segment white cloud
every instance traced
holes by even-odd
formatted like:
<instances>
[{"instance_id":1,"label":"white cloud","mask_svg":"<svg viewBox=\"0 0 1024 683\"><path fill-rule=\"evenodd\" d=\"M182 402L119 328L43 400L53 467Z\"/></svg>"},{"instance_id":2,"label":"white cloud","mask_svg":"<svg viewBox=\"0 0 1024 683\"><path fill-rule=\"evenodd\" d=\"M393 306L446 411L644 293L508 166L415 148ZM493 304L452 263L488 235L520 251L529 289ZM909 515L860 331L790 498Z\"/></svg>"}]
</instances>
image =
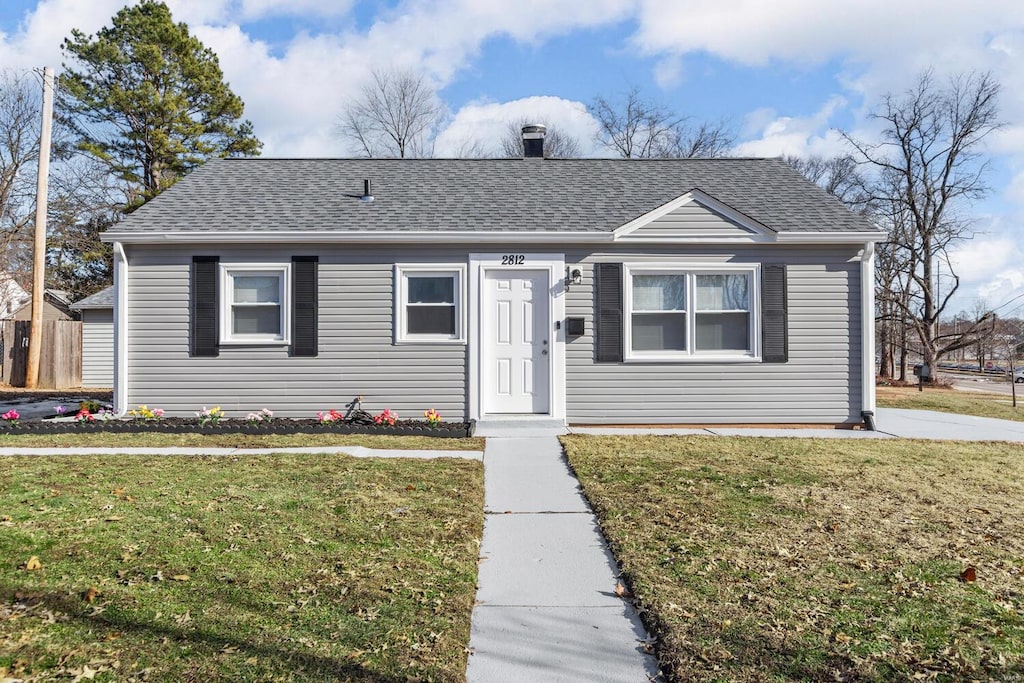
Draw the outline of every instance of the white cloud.
<instances>
[{"instance_id":1,"label":"white cloud","mask_svg":"<svg viewBox=\"0 0 1024 683\"><path fill-rule=\"evenodd\" d=\"M60 48L65 38L69 36L73 27L87 34L93 33L104 25L123 4L122 0L96 0L86 3L79 0L41 0L35 10L26 14L16 31L0 37L0 63L9 68L18 69L38 68L47 65L59 67L61 60Z\"/></svg>"},{"instance_id":2,"label":"white cloud","mask_svg":"<svg viewBox=\"0 0 1024 683\"><path fill-rule=\"evenodd\" d=\"M1005 196L1019 205L1024 206L1024 172L1020 172L1013 176L1006 189Z\"/></svg>"},{"instance_id":3,"label":"white cloud","mask_svg":"<svg viewBox=\"0 0 1024 683\"><path fill-rule=\"evenodd\" d=\"M806 117L780 116L772 109L757 109L746 117L743 127L744 135L750 139L736 145L732 151L739 156L775 156L786 155L831 157L849 150L837 131L828 126L837 111L846 105L845 98L833 96L816 112Z\"/></svg>"},{"instance_id":4,"label":"white cloud","mask_svg":"<svg viewBox=\"0 0 1024 683\"><path fill-rule=\"evenodd\" d=\"M497 0L483 3L475 0L407 0L394 9L382 11L367 31L312 35L300 33L274 51L245 32L245 20L280 15L342 16L352 3L321 0L167 0L176 21L186 21L197 36L218 54L227 81L246 104L245 116L253 121L256 133L265 143L265 155L339 155L345 147L332 132L336 117L375 65L424 68L439 88L446 84L477 52L485 39L502 34L523 42L535 41L582 27L597 26L624 18L634 4L629 0L597 0L581 5L573 0ZM109 23L111 18L123 5L125 0L41 0L17 32L0 37L0 64L23 68L60 63L60 44L74 27L90 34Z\"/></svg>"},{"instance_id":5,"label":"white cloud","mask_svg":"<svg viewBox=\"0 0 1024 683\"><path fill-rule=\"evenodd\" d=\"M682 3L675 0L642 0L639 15L639 27L633 43L648 53L705 51L745 65L764 65L778 60L798 63L823 62L836 56L875 60L882 67L914 61L914 54L934 55L947 54L952 61L958 48L991 37L995 26L1005 31L1024 27L1024 18L1017 0L988 0L974 5L966 12L962 3L951 0L861 0L857 2L824 4L817 0L777 0L769 4L759 0L703 1ZM932 63L937 60L929 58L920 63ZM1001 48L1005 41L995 41Z\"/></svg>"},{"instance_id":6,"label":"white cloud","mask_svg":"<svg viewBox=\"0 0 1024 683\"><path fill-rule=\"evenodd\" d=\"M665 90L678 86L683 82L683 61L681 57L673 55L664 58L658 61L654 68L653 74L655 81L659 87Z\"/></svg>"},{"instance_id":7,"label":"white cloud","mask_svg":"<svg viewBox=\"0 0 1024 683\"><path fill-rule=\"evenodd\" d=\"M548 96L537 96L501 103L469 103L457 112L448 126L438 137L435 151L438 156L447 157L458 156L476 145L476 150L487 156L500 156L500 139L505 134L508 122L525 117L558 129L580 141L585 156L593 155L596 151L593 147L593 139L597 129L597 122L590 116L584 103Z\"/></svg>"},{"instance_id":8,"label":"white cloud","mask_svg":"<svg viewBox=\"0 0 1024 683\"><path fill-rule=\"evenodd\" d=\"M950 262L955 272L963 281L977 283L991 277L994 272L1001 271L1012 265L1014 260L1020 257L1017 246L1007 237L995 236L991 237L981 236L964 242L950 254Z\"/></svg>"},{"instance_id":9,"label":"white cloud","mask_svg":"<svg viewBox=\"0 0 1024 683\"><path fill-rule=\"evenodd\" d=\"M960 279L960 286L950 307L951 312L968 309L977 301L985 302L988 306L996 307L1019 295L1024 295L1024 229L1018 226L1008 225L1005 219L996 216L983 219L978 233L973 239L963 241L950 252L950 265ZM1010 313L1007 309L1000 312L1004 315ZM1014 315L1024 317L1018 310Z\"/></svg>"},{"instance_id":10,"label":"white cloud","mask_svg":"<svg viewBox=\"0 0 1024 683\"><path fill-rule=\"evenodd\" d=\"M355 0L241 0L240 14L243 19L257 19L272 16L337 17L347 15Z\"/></svg>"}]
</instances>

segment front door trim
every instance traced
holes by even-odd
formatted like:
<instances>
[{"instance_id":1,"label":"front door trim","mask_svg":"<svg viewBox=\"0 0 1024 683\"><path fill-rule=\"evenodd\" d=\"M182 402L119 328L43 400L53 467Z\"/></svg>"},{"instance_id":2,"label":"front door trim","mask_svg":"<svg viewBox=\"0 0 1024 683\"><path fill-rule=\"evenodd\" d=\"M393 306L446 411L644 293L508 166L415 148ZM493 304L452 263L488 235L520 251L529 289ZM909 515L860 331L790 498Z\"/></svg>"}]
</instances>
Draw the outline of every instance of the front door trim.
<instances>
[{"instance_id":1,"label":"front door trim","mask_svg":"<svg viewBox=\"0 0 1024 683\"><path fill-rule=\"evenodd\" d=\"M566 421L566 403L565 330L562 322L565 316L564 253L516 253L502 252L498 253L469 253L469 314L468 413L470 419L479 420L487 415L483 412L482 323L483 288L486 272L493 270L524 270L543 271L547 273L549 302L547 322L551 343L549 374L549 414L526 416Z\"/></svg>"}]
</instances>

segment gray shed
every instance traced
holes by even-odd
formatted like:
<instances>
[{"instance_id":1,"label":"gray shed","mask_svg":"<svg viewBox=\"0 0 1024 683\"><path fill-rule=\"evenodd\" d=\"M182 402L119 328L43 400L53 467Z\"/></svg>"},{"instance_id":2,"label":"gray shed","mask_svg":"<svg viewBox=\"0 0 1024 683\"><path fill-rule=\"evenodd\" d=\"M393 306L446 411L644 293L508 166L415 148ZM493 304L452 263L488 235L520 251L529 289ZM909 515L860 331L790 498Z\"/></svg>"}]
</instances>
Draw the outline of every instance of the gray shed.
<instances>
[{"instance_id":1,"label":"gray shed","mask_svg":"<svg viewBox=\"0 0 1024 683\"><path fill-rule=\"evenodd\" d=\"M777 159L642 160L528 158L524 159L228 159L209 162L113 227L102 238L114 244L120 340L114 397L121 412L142 402L183 416L214 404L236 417L267 406L281 416L309 417L362 395L369 411L389 408L414 419L431 407L450 419L533 418L577 424L859 423L874 407L873 346L873 253L881 232Z\"/></svg>"},{"instance_id":2,"label":"gray shed","mask_svg":"<svg viewBox=\"0 0 1024 683\"><path fill-rule=\"evenodd\" d=\"M80 312L82 323L82 387L103 388L112 387L114 383L114 287L111 286L71 305L71 309Z\"/></svg>"}]
</instances>

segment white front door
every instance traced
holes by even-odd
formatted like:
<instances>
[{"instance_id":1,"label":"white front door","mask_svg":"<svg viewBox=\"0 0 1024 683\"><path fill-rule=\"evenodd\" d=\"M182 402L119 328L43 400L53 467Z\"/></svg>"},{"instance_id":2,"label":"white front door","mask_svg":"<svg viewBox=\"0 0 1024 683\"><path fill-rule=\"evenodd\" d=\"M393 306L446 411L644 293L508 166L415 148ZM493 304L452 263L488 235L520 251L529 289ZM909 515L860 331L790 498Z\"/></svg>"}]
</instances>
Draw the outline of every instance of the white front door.
<instances>
[{"instance_id":1,"label":"white front door","mask_svg":"<svg viewBox=\"0 0 1024 683\"><path fill-rule=\"evenodd\" d=\"M489 414L549 414L551 335L549 331L549 299L547 271L521 270L491 270L485 272L482 297L481 345L483 378L482 386L483 410Z\"/></svg>"}]
</instances>

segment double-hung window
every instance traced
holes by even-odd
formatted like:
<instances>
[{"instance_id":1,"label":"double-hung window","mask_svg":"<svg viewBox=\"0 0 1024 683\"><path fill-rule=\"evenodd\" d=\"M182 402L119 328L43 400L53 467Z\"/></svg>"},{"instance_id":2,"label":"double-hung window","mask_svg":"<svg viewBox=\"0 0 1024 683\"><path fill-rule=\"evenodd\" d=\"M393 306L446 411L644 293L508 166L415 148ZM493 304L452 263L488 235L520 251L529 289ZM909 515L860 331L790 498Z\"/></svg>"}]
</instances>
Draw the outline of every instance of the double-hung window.
<instances>
[{"instance_id":1,"label":"double-hung window","mask_svg":"<svg viewBox=\"0 0 1024 683\"><path fill-rule=\"evenodd\" d=\"M290 264L256 265L221 264L221 284L222 300L220 340L224 343L256 344L269 343L289 344Z\"/></svg>"},{"instance_id":2,"label":"double-hung window","mask_svg":"<svg viewBox=\"0 0 1024 683\"><path fill-rule=\"evenodd\" d=\"M397 265L396 270L396 302L395 306L396 340L400 342L461 342L465 341L464 322L463 287L465 268L461 266L427 266Z\"/></svg>"},{"instance_id":3,"label":"double-hung window","mask_svg":"<svg viewBox=\"0 0 1024 683\"><path fill-rule=\"evenodd\" d=\"M758 357L757 314L757 265L709 268L665 267L638 265L625 267L626 283L625 349L627 358L632 360L749 359Z\"/></svg>"},{"instance_id":4,"label":"double-hung window","mask_svg":"<svg viewBox=\"0 0 1024 683\"><path fill-rule=\"evenodd\" d=\"M633 351L640 352L686 352L688 348L687 337L687 275L682 273L635 273L632 280L632 314L630 322Z\"/></svg>"}]
</instances>

